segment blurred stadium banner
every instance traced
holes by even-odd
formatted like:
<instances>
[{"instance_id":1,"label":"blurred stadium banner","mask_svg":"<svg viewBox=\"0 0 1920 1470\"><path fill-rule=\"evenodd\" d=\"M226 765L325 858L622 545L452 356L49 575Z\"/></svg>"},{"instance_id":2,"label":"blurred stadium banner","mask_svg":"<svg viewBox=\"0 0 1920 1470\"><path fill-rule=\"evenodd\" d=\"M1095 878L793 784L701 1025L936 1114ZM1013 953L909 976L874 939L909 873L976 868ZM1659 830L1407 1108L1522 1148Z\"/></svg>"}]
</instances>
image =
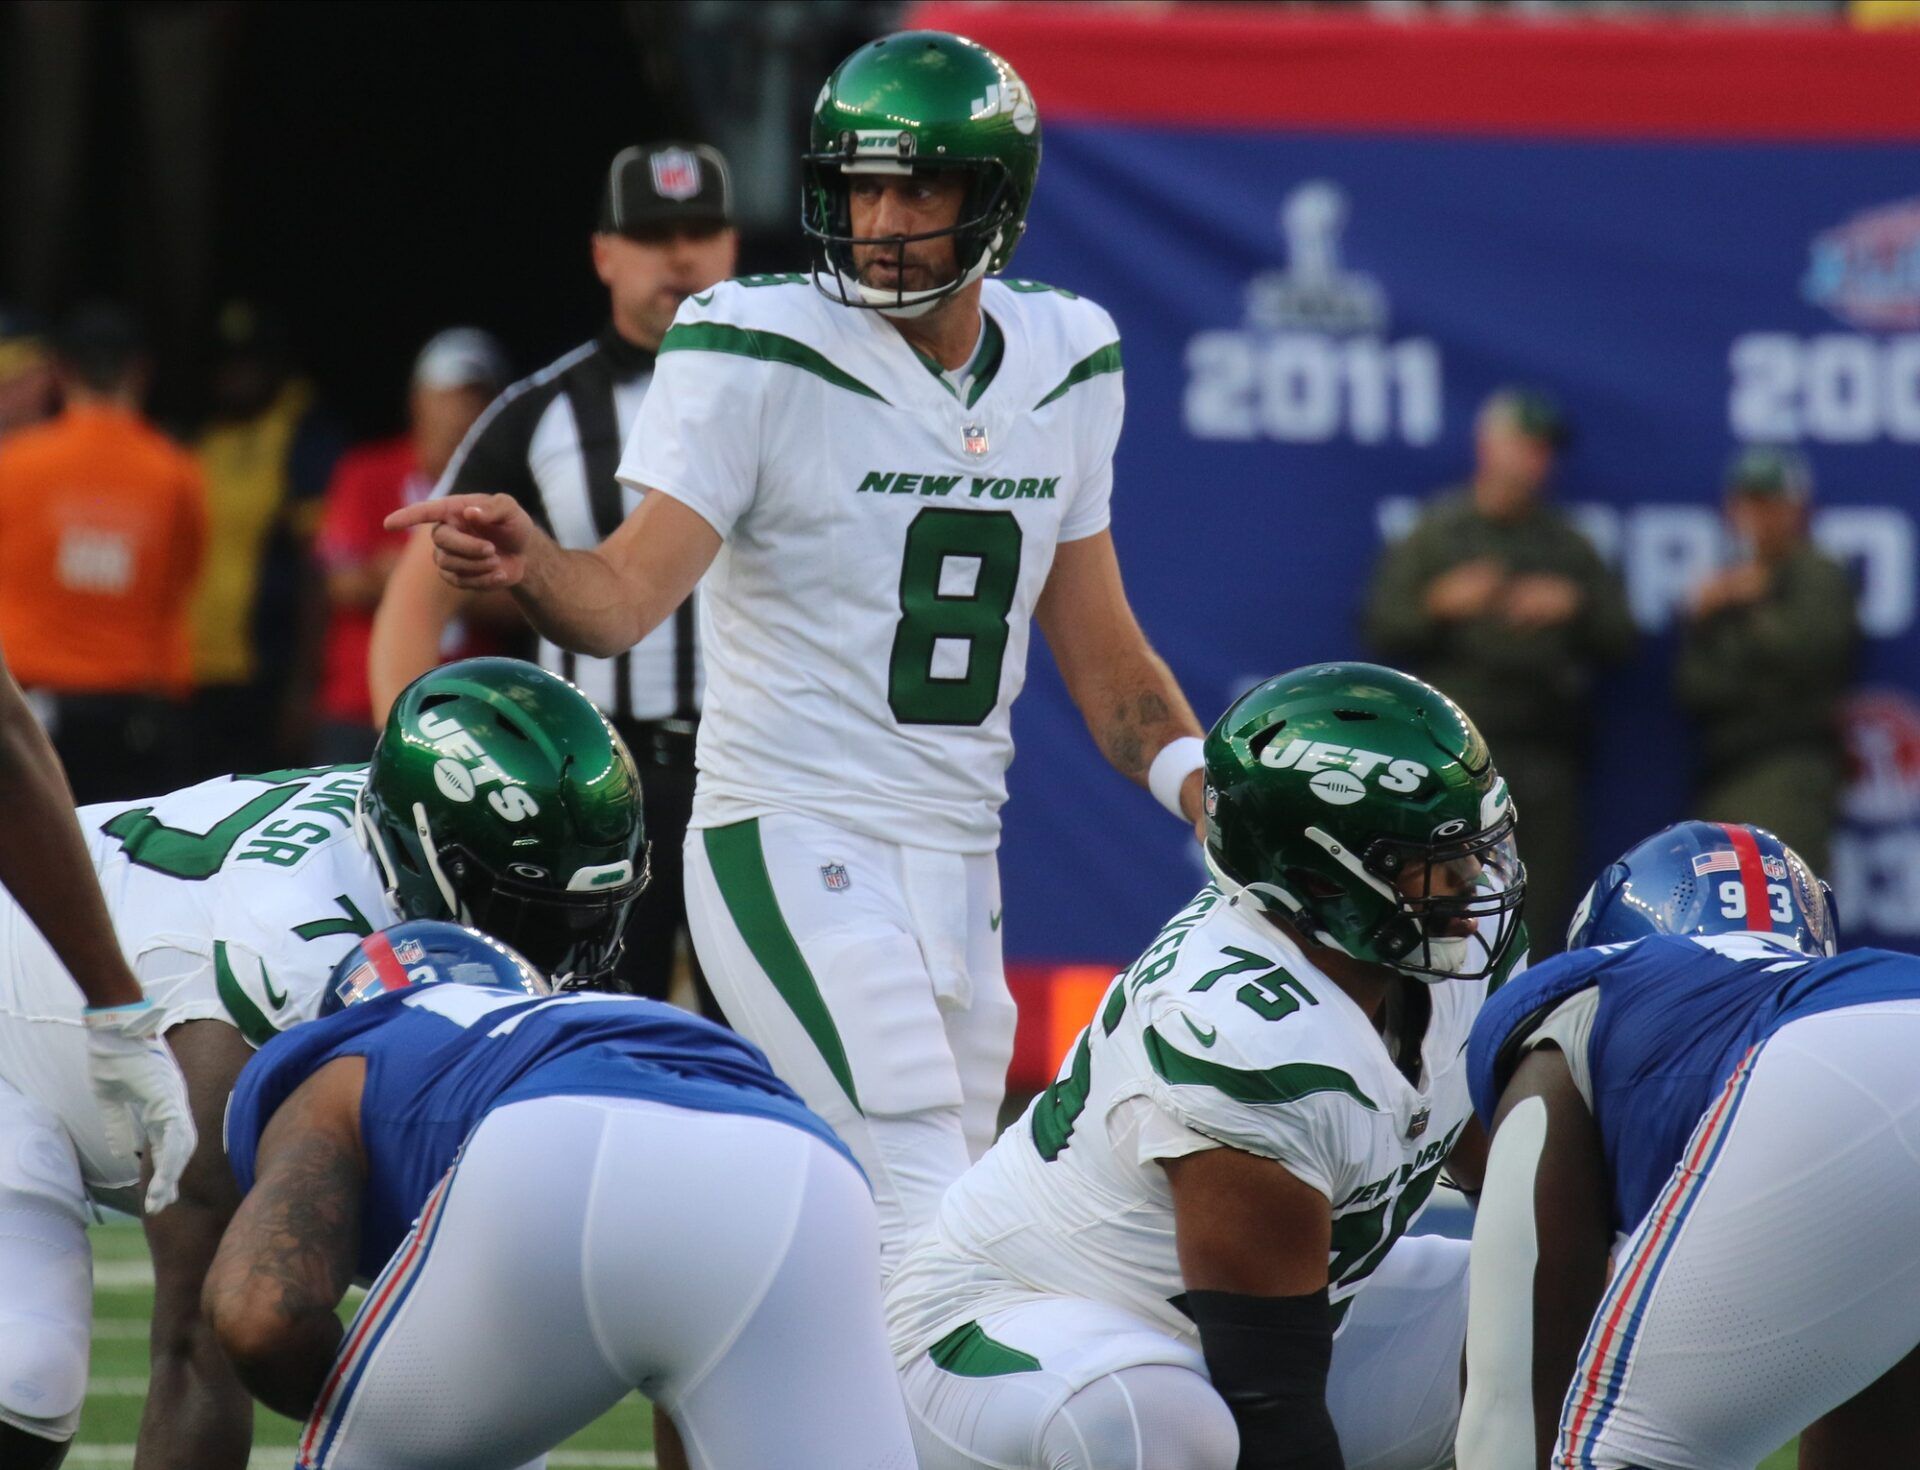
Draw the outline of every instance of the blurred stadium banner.
<instances>
[{"instance_id":1,"label":"blurred stadium banner","mask_svg":"<svg viewBox=\"0 0 1920 1470\"><path fill-rule=\"evenodd\" d=\"M1915 637L1916 513L1920 495L1920 32L1789 24L1385 22L1244 7L940 4L920 7L912 22L962 32L1004 53L1036 92L1046 155L1017 273L1087 293L1114 313L1122 332L1130 398L1115 498L1116 537L1140 617L1207 721L1249 682L1305 661L1360 655L1356 609L1382 539L1406 525L1422 496L1466 472L1473 410L1496 385L1524 379L1558 393L1577 427L1559 490L1621 569L1646 643L1635 665L1606 684L1591 738L1596 771L1587 855L1594 866L1686 810L1691 748L1668 696L1672 618L1691 584L1721 558L1718 507L1721 468L1741 441L1793 442L1811 457L1819 483L1816 535L1857 570L1870 645L1851 729L1857 769L1832 871L1851 939L1920 949L1920 643ZM1028 1012L1017 1077L1044 1077L1115 965L1129 959L1203 876L1177 825L1100 763L1050 664L1039 658L1018 712L1003 864L1008 955Z\"/></svg>"}]
</instances>

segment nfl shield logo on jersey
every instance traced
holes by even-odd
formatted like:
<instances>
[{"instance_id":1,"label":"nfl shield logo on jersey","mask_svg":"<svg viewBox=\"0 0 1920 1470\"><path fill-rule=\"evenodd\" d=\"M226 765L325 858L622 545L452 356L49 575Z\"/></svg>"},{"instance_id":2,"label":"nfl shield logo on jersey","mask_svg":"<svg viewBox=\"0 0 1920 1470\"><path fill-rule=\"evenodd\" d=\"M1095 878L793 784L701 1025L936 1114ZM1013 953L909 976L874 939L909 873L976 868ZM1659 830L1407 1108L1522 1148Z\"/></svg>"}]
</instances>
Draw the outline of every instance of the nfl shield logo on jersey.
<instances>
[{"instance_id":1,"label":"nfl shield logo on jersey","mask_svg":"<svg viewBox=\"0 0 1920 1470\"><path fill-rule=\"evenodd\" d=\"M969 424L963 428L963 448L966 454L976 457L985 455L988 451L988 440L985 426Z\"/></svg>"},{"instance_id":2,"label":"nfl shield logo on jersey","mask_svg":"<svg viewBox=\"0 0 1920 1470\"><path fill-rule=\"evenodd\" d=\"M1423 1135L1427 1128L1430 1118L1431 1110L1427 1107L1422 1107L1413 1114L1408 1125L1407 1136L1409 1140L1417 1139Z\"/></svg>"},{"instance_id":3,"label":"nfl shield logo on jersey","mask_svg":"<svg viewBox=\"0 0 1920 1470\"><path fill-rule=\"evenodd\" d=\"M827 889L834 892L844 891L850 888L850 877L846 867L839 863L829 863L821 866L821 875Z\"/></svg>"},{"instance_id":4,"label":"nfl shield logo on jersey","mask_svg":"<svg viewBox=\"0 0 1920 1470\"><path fill-rule=\"evenodd\" d=\"M663 198L678 201L690 199L699 193L701 185L700 160L687 150L675 148L662 151L651 156L651 173L656 192Z\"/></svg>"}]
</instances>

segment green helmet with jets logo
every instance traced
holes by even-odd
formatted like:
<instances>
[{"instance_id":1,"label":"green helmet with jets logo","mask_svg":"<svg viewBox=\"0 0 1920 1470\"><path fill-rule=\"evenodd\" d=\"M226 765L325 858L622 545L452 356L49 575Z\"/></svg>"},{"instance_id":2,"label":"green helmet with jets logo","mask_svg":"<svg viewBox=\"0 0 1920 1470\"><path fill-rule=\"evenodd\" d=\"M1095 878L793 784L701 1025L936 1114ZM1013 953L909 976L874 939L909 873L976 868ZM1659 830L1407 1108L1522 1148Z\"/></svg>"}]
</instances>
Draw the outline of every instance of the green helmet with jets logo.
<instances>
[{"instance_id":1,"label":"green helmet with jets logo","mask_svg":"<svg viewBox=\"0 0 1920 1470\"><path fill-rule=\"evenodd\" d=\"M1426 980L1494 975L1515 939L1525 878L1514 849L1515 813L1483 739L1463 710L1430 685L1391 669L1362 662L1312 665L1264 682L1233 702L1204 744L1208 864L1230 893L1249 893L1316 943Z\"/></svg>"},{"instance_id":2,"label":"green helmet with jets logo","mask_svg":"<svg viewBox=\"0 0 1920 1470\"><path fill-rule=\"evenodd\" d=\"M436 668L405 688L395 702L373 755L358 814L360 835L379 863L393 903L404 917L448 920L480 929L524 953L538 968L571 985L605 984L618 957L627 911L647 880L640 780L625 744L596 708L570 683L531 664L507 658L475 658Z\"/></svg>"},{"instance_id":3,"label":"green helmet with jets logo","mask_svg":"<svg viewBox=\"0 0 1920 1470\"><path fill-rule=\"evenodd\" d=\"M814 105L803 187L803 227L816 246L815 284L842 304L905 316L918 315L982 277L1005 268L1023 231L1040 162L1041 138L1037 112L1027 86L1001 57L974 42L941 31L913 31L886 36L861 47L834 69ZM909 176L917 172L958 172L968 183L954 226L909 237L856 237L852 228L849 179L863 175ZM897 245L903 267L907 243L946 237L954 238L958 270L954 280L925 290L864 286L856 276L854 245Z\"/></svg>"}]
</instances>

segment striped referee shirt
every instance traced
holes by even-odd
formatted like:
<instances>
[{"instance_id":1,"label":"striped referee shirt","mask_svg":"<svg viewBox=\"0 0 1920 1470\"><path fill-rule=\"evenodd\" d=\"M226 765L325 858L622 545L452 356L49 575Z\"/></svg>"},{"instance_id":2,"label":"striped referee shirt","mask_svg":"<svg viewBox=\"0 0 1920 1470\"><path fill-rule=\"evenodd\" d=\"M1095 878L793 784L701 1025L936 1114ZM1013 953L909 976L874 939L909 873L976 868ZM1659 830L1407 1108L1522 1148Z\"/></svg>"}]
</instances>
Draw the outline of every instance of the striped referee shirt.
<instances>
[{"instance_id":1,"label":"striped referee shirt","mask_svg":"<svg viewBox=\"0 0 1920 1470\"><path fill-rule=\"evenodd\" d=\"M626 341L609 325L598 337L508 388L485 410L449 464L433 495L506 493L521 503L537 524L566 549L592 549L611 533L639 503L640 495L616 481L622 450L653 376L655 355ZM541 639L540 665L576 683L605 714L622 720L691 722L697 715L704 682L695 633L695 591L670 618L630 650L608 660L577 655Z\"/></svg>"}]
</instances>

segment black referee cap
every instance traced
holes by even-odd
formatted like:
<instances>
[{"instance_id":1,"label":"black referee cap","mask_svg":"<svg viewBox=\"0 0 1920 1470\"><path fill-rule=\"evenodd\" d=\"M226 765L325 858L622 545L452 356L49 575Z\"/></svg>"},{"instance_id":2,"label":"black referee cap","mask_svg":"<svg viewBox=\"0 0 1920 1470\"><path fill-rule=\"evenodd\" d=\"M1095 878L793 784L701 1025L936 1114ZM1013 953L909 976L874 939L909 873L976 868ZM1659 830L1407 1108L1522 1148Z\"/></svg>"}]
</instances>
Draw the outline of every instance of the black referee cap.
<instances>
[{"instance_id":1,"label":"black referee cap","mask_svg":"<svg viewBox=\"0 0 1920 1470\"><path fill-rule=\"evenodd\" d=\"M723 155L712 145L671 141L630 146L615 154L604 179L597 230L646 240L678 227L724 227L733 224L732 190L728 168Z\"/></svg>"}]
</instances>

